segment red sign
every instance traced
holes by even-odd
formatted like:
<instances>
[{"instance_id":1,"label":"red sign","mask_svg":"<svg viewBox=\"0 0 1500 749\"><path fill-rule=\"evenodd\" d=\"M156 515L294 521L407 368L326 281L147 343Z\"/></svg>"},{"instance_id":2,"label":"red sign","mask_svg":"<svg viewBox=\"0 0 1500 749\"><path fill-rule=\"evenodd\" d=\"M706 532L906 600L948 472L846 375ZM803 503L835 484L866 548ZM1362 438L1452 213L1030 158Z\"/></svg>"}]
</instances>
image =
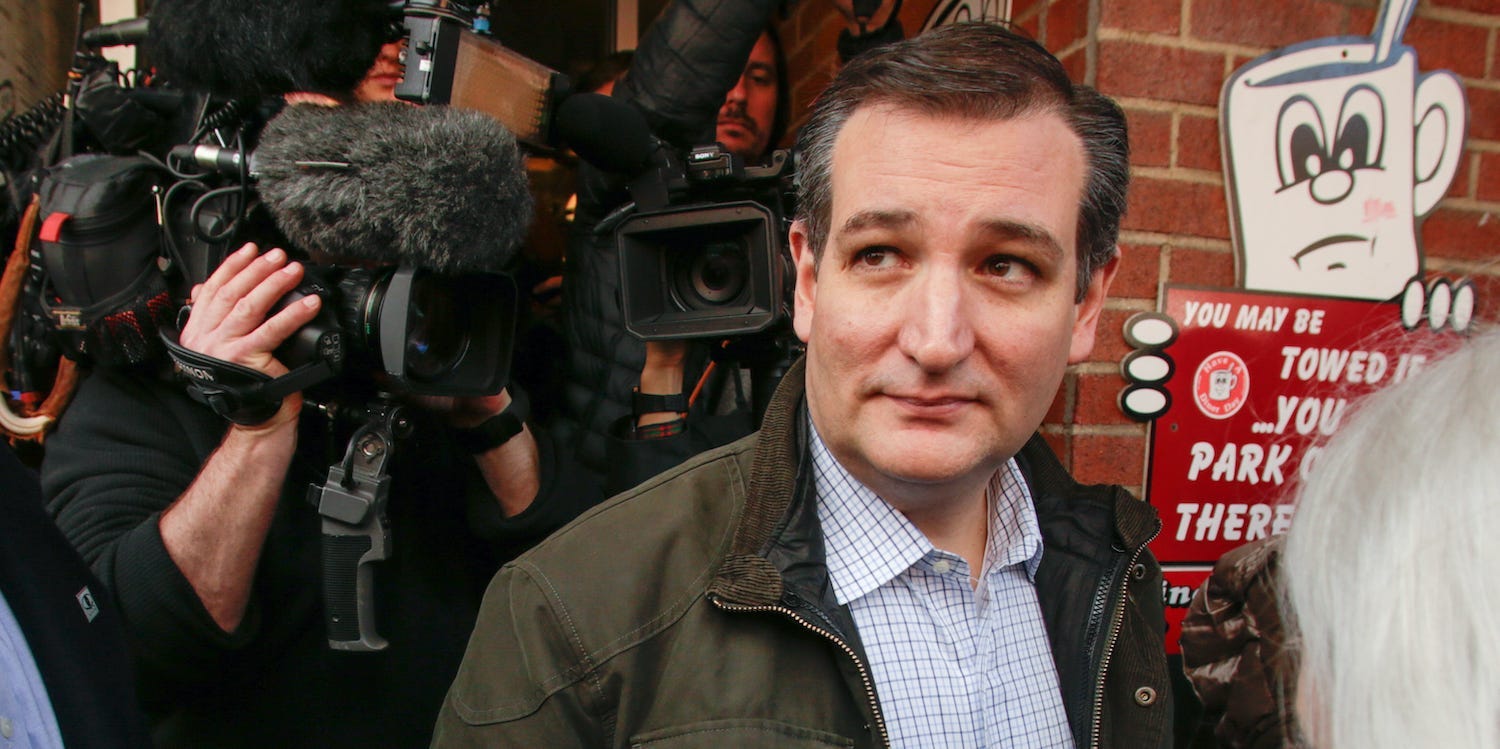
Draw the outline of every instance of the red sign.
<instances>
[{"instance_id":1,"label":"red sign","mask_svg":"<svg viewBox=\"0 0 1500 749\"><path fill-rule=\"evenodd\" d=\"M1181 626L1194 593L1208 577L1213 569L1211 565L1169 567L1163 569L1163 602L1167 627L1165 643L1167 655L1174 655L1180 652L1179 642L1181 633Z\"/></svg>"},{"instance_id":2,"label":"red sign","mask_svg":"<svg viewBox=\"0 0 1500 749\"><path fill-rule=\"evenodd\" d=\"M1290 488L1317 457L1320 442L1337 430L1352 403L1361 396L1409 376L1461 337L1450 332L1437 333L1425 324L1407 331L1399 304L1257 292L1166 287L1163 298L1163 315L1148 313L1150 335L1133 336L1127 323L1127 337L1140 348L1126 363L1126 377L1138 383L1127 390L1121 403L1163 403L1144 409L1158 415L1152 427L1146 494L1163 518L1164 529L1151 548L1164 563L1210 563L1239 544L1286 531L1291 519ZM1132 371L1165 373L1158 382L1144 384ZM1144 389L1158 401L1137 400ZM1143 357L1158 364L1141 367Z\"/></svg>"}]
</instances>

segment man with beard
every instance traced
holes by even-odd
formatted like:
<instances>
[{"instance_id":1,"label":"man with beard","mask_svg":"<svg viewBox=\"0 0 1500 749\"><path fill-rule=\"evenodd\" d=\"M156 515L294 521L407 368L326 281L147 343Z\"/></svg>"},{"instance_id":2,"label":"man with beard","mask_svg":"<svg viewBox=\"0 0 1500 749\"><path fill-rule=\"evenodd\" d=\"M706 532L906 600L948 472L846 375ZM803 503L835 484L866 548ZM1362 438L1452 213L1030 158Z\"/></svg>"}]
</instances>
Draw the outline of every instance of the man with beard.
<instances>
[{"instance_id":1,"label":"man with beard","mask_svg":"<svg viewBox=\"0 0 1500 749\"><path fill-rule=\"evenodd\" d=\"M636 409L634 394L680 394L708 370L710 346L705 343L674 342L648 346L625 331L620 303L619 257L612 232L595 232L603 219L630 199L624 188L629 175L607 174L585 163L580 172L577 216L570 241L564 291L570 361L563 391L562 437L576 445L578 461L614 490L626 488L706 446L724 444L754 429L748 407L736 401L732 378L715 377L702 400L703 417L693 419L699 434L675 447L659 445L611 460L611 428L631 429L637 420L621 418L644 411L659 421L677 422L659 437L682 433L684 424L675 411L651 405ZM671 4L644 36L625 75L616 84L611 95L639 109L656 135L680 151L717 141L747 164L760 164L783 133L789 109L782 49L769 21L775 2L727 2L723 0L680 0Z\"/></svg>"}]
</instances>

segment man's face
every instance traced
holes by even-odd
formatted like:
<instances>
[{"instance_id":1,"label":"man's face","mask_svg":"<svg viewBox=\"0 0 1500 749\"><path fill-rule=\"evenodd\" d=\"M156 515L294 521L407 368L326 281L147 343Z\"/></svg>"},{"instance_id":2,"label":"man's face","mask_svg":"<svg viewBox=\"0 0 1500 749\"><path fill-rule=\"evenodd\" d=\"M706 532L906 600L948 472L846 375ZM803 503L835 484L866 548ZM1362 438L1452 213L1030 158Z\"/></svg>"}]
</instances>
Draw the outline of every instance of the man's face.
<instances>
[{"instance_id":1,"label":"man's face","mask_svg":"<svg viewBox=\"0 0 1500 749\"><path fill-rule=\"evenodd\" d=\"M777 74L774 44L768 34L762 34L756 43L738 82L728 93L718 115L716 137L729 151L740 156L747 162L759 161L767 149L776 112L777 98Z\"/></svg>"},{"instance_id":2,"label":"man's face","mask_svg":"<svg viewBox=\"0 0 1500 749\"><path fill-rule=\"evenodd\" d=\"M817 268L801 221L791 231L797 270L795 328L807 344L807 396L815 426L842 465L903 512L984 482L1038 427L1056 394L1067 363L1083 361L1092 349L1095 327L1115 262L1097 272L1083 303L1076 303L1076 225L1086 169L1082 145L1057 113L1040 113L1006 121L942 118L876 104L855 111L834 146L830 235Z\"/></svg>"},{"instance_id":3,"label":"man's face","mask_svg":"<svg viewBox=\"0 0 1500 749\"><path fill-rule=\"evenodd\" d=\"M362 102L396 101L394 89L404 78L404 68L399 60L405 41L397 41L383 45L375 62L354 91L355 100Z\"/></svg>"}]
</instances>

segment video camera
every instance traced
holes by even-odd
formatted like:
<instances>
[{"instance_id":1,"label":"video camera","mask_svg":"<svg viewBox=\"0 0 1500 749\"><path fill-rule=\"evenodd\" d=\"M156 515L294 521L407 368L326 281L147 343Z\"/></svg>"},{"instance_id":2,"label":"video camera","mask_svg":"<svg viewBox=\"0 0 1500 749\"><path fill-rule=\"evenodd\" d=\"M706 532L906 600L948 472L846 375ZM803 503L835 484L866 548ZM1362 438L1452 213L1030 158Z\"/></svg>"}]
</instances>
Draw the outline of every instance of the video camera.
<instances>
[{"instance_id":1,"label":"video camera","mask_svg":"<svg viewBox=\"0 0 1500 749\"><path fill-rule=\"evenodd\" d=\"M786 242L794 197L791 154L783 149L773 153L769 165L748 167L717 143L691 149L683 159L663 148L663 165L647 171L630 185L636 211L620 220L614 231L620 258L622 303L625 329L643 340L737 337L770 331L790 320L794 272Z\"/></svg>"}]
</instances>

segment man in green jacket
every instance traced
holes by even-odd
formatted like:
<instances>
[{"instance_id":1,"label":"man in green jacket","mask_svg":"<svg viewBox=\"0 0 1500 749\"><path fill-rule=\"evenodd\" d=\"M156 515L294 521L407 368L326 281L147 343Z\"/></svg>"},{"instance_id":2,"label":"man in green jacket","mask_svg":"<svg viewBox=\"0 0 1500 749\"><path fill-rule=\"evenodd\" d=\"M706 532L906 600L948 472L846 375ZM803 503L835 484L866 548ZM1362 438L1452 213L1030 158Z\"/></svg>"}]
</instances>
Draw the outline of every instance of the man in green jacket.
<instances>
[{"instance_id":1,"label":"man in green jacket","mask_svg":"<svg viewBox=\"0 0 1500 749\"><path fill-rule=\"evenodd\" d=\"M1149 747L1169 745L1171 721L1158 566L1145 547L1161 527L1154 511L1116 487L1079 487L1035 434L1069 364L1086 360L1118 257L1115 244L1129 177L1124 114L1097 91L1071 84L1059 62L1039 46L995 25L950 26L861 56L845 67L819 100L800 140L799 216L790 234L797 275L795 326L808 354L786 375L757 434L697 458L588 513L506 568L492 582L464 661L438 721L434 747L834 746Z\"/></svg>"}]
</instances>

